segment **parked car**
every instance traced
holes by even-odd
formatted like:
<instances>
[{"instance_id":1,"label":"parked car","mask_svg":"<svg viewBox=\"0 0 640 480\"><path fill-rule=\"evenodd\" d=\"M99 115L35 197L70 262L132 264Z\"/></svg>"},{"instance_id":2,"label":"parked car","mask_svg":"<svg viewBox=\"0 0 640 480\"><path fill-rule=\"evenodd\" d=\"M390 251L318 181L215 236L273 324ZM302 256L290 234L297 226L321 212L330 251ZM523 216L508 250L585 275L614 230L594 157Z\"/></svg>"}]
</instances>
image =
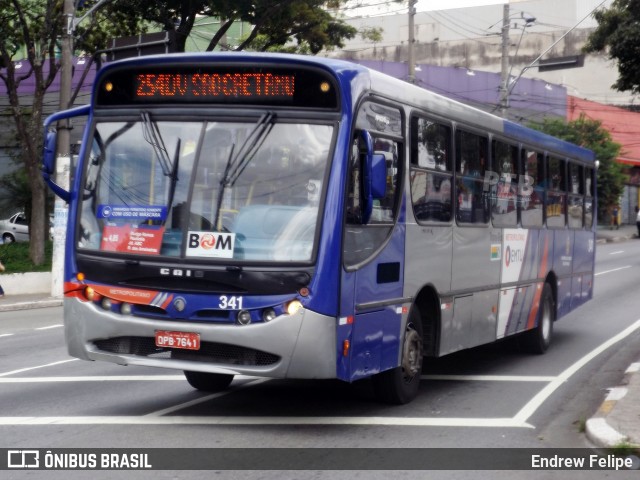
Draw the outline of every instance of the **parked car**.
<instances>
[{"instance_id":1,"label":"parked car","mask_svg":"<svg viewBox=\"0 0 640 480\"><path fill-rule=\"evenodd\" d=\"M0 237L4 243L10 243L18 241L29 241L29 226L25 214L22 212L17 212L8 219L0 220Z\"/></svg>"}]
</instances>

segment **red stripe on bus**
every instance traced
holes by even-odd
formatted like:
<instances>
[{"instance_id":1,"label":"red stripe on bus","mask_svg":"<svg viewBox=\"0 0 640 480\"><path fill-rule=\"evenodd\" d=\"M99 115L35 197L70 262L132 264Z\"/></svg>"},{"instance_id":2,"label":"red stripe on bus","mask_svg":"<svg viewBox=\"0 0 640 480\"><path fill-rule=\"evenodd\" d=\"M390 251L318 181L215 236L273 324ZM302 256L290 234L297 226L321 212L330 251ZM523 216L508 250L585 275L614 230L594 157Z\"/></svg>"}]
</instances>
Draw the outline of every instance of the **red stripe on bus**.
<instances>
[{"instance_id":1,"label":"red stripe on bus","mask_svg":"<svg viewBox=\"0 0 640 480\"><path fill-rule=\"evenodd\" d=\"M541 296L543 290L543 286L537 285L532 307L529 316L527 324L527 329L531 329L535 327L536 323L537 314L539 307ZM548 257L548 235L545 235L545 240L543 250L543 254L541 259L540 268L540 272L539 276L546 275L547 271Z\"/></svg>"}]
</instances>

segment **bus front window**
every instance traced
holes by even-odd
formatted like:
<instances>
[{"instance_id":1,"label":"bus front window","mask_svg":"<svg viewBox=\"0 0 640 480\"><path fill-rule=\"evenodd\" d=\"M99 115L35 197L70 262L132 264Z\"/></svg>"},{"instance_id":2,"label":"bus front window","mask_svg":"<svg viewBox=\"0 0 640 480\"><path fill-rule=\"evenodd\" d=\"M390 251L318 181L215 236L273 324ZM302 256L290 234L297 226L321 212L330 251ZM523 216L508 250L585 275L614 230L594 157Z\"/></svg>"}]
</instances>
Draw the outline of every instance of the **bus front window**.
<instances>
[{"instance_id":1,"label":"bus front window","mask_svg":"<svg viewBox=\"0 0 640 480\"><path fill-rule=\"evenodd\" d=\"M94 250L141 255L275 262L310 262L312 257L318 214L333 132L333 126L301 123L281 123L266 115L257 122L191 122L155 121L147 116L128 122L101 122L96 125L92 149L87 160L78 237L78 250Z\"/></svg>"}]
</instances>

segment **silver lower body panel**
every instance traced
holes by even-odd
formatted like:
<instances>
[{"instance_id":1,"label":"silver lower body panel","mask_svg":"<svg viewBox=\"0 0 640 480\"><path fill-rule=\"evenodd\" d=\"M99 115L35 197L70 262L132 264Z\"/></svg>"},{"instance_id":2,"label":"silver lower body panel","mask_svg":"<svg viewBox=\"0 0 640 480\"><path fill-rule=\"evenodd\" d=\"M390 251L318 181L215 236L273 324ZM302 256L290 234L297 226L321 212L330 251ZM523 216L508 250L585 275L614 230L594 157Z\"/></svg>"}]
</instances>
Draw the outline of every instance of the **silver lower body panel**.
<instances>
[{"instance_id":1,"label":"silver lower body panel","mask_svg":"<svg viewBox=\"0 0 640 480\"><path fill-rule=\"evenodd\" d=\"M101 309L91 302L83 302L76 298L64 298L65 337L70 355L85 360L104 361L122 365L136 365L213 373L250 375L277 378L319 379L336 378L336 319L301 308L295 315L283 315L267 323L257 323L245 326L214 323L151 319L133 316L125 316ZM201 349L196 351L155 347L155 330L194 332L200 335Z\"/></svg>"}]
</instances>

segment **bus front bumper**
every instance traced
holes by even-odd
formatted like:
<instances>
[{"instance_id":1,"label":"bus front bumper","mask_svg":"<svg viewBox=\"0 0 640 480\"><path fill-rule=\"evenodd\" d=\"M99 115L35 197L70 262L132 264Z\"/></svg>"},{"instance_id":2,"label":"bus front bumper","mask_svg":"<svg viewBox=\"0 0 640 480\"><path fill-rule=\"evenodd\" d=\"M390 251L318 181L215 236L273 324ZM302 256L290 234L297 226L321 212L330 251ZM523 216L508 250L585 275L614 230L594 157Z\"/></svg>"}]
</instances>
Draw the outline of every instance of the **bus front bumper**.
<instances>
[{"instance_id":1,"label":"bus front bumper","mask_svg":"<svg viewBox=\"0 0 640 480\"><path fill-rule=\"evenodd\" d=\"M123 365L136 365L224 374L236 374L280 378L317 379L336 378L336 319L301 308L295 315L283 315L267 323L257 323L244 326L173 320L160 320L131 316L125 316L102 310L94 304L74 298L64 298L65 336L70 355L84 360L105 361ZM197 333L200 338L200 351L177 349L160 348L155 345L155 334L157 330Z\"/></svg>"}]
</instances>

